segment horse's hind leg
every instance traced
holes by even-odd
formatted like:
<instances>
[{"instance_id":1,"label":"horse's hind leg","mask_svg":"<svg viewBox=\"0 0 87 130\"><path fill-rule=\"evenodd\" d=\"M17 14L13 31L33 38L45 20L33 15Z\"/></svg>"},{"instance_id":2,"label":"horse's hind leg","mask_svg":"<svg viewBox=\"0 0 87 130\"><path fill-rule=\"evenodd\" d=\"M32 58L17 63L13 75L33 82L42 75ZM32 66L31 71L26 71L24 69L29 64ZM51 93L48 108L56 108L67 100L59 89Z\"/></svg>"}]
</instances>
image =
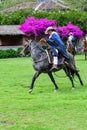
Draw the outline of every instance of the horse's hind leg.
<instances>
[{"instance_id":1,"label":"horse's hind leg","mask_svg":"<svg viewBox=\"0 0 87 130\"><path fill-rule=\"evenodd\" d=\"M70 70L67 68L64 69L64 70L66 74L69 78L71 82L72 86L72 90L73 89L75 88L74 84L73 77L71 74Z\"/></svg>"},{"instance_id":2,"label":"horse's hind leg","mask_svg":"<svg viewBox=\"0 0 87 130\"><path fill-rule=\"evenodd\" d=\"M55 91L59 90L58 89L58 86L57 85L51 72L48 72L48 74L51 80L55 86Z\"/></svg>"},{"instance_id":3,"label":"horse's hind leg","mask_svg":"<svg viewBox=\"0 0 87 130\"><path fill-rule=\"evenodd\" d=\"M79 80L81 85L83 86L83 83L80 76L78 72L76 72L76 74Z\"/></svg>"},{"instance_id":4,"label":"horse's hind leg","mask_svg":"<svg viewBox=\"0 0 87 130\"><path fill-rule=\"evenodd\" d=\"M31 93L33 89L34 83L36 79L40 74L40 72L38 70L34 75L32 79L32 82L30 86L29 92Z\"/></svg>"}]
</instances>

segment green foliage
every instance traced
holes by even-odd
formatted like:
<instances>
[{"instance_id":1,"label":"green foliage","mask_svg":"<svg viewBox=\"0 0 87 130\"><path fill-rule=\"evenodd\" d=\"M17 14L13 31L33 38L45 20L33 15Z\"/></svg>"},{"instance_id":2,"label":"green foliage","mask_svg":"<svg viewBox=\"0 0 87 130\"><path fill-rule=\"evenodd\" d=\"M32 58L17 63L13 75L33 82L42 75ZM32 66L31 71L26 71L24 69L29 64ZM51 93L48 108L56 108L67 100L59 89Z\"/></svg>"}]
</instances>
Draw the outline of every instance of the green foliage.
<instances>
[{"instance_id":1,"label":"green foliage","mask_svg":"<svg viewBox=\"0 0 87 130\"><path fill-rule=\"evenodd\" d=\"M66 25L68 22L72 22L73 24L79 26L86 34L87 30L87 12L78 11L74 10L66 11L53 10L49 12L44 11L44 12L35 11L32 9L23 9L12 13L4 14L0 14L0 25L6 24L7 25L12 24L16 25L17 24L22 24L25 20L27 16L33 17L31 16L33 16L39 19L40 18L55 19L57 21L57 25L62 26Z\"/></svg>"},{"instance_id":2,"label":"green foliage","mask_svg":"<svg viewBox=\"0 0 87 130\"><path fill-rule=\"evenodd\" d=\"M67 3L68 7L69 5L71 9L76 9L84 11L87 11L87 0L63 0Z\"/></svg>"},{"instance_id":3,"label":"green foliage","mask_svg":"<svg viewBox=\"0 0 87 130\"><path fill-rule=\"evenodd\" d=\"M21 47L20 46L17 50L17 56L20 57L20 52L21 52L23 48Z\"/></svg>"},{"instance_id":4,"label":"green foliage","mask_svg":"<svg viewBox=\"0 0 87 130\"><path fill-rule=\"evenodd\" d=\"M17 51L13 49L4 50L0 50L0 58L9 58L20 57L20 53L22 49L23 48L18 48Z\"/></svg>"},{"instance_id":5,"label":"green foliage","mask_svg":"<svg viewBox=\"0 0 87 130\"><path fill-rule=\"evenodd\" d=\"M6 51L0 50L0 58L4 58L8 57L8 53Z\"/></svg>"}]
</instances>

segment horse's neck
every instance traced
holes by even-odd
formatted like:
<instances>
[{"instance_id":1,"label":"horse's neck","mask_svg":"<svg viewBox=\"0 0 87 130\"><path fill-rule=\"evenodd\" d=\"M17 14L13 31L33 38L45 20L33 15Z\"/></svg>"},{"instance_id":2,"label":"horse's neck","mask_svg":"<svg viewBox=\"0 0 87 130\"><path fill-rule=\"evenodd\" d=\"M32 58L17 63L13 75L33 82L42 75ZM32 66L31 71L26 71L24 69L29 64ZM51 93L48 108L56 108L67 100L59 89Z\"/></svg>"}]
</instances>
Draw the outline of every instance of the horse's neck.
<instances>
[{"instance_id":1,"label":"horse's neck","mask_svg":"<svg viewBox=\"0 0 87 130\"><path fill-rule=\"evenodd\" d=\"M31 46L31 56L33 59L34 60L40 59L42 55L42 53L45 53L44 49L35 41L32 41Z\"/></svg>"},{"instance_id":2,"label":"horse's neck","mask_svg":"<svg viewBox=\"0 0 87 130\"><path fill-rule=\"evenodd\" d=\"M31 51L38 51L36 52L40 51L44 51L44 50L41 45L39 45L36 41L32 41L31 44Z\"/></svg>"},{"instance_id":3,"label":"horse's neck","mask_svg":"<svg viewBox=\"0 0 87 130\"><path fill-rule=\"evenodd\" d=\"M30 45L31 51L32 52L36 50L37 46L37 45L35 41L32 41Z\"/></svg>"}]
</instances>

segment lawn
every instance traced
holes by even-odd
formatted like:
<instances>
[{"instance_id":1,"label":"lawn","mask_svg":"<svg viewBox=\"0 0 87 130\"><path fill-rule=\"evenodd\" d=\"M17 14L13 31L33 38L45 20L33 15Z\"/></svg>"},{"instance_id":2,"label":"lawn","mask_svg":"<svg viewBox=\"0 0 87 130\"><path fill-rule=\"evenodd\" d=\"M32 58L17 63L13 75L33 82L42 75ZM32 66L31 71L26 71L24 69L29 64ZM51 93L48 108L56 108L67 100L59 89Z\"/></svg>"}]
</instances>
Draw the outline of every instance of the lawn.
<instances>
[{"instance_id":1,"label":"lawn","mask_svg":"<svg viewBox=\"0 0 87 130\"><path fill-rule=\"evenodd\" d=\"M40 75L37 80L36 80L34 89L32 93L28 93L28 86L30 85L34 71L32 66L32 62L31 58L22 58L4 59L0 59L0 130L87 130L87 61L84 60L84 55L77 55L75 59L76 61L77 68L80 70L80 74L82 79L84 83L84 87L81 87L81 86L77 78L75 76L75 83L76 89L74 90L71 89L71 84L67 77L65 75L63 71L57 72L54 76L58 85L59 85L59 92L57 93L54 92L54 86L47 75L45 74Z\"/></svg>"}]
</instances>

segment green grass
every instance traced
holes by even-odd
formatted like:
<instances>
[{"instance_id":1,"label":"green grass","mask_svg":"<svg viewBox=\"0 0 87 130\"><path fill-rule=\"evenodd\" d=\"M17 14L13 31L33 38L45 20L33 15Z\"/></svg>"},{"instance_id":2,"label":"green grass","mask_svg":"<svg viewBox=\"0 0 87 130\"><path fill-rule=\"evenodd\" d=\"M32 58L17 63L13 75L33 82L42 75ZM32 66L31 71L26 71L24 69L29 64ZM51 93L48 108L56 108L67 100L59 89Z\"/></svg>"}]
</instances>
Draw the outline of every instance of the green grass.
<instances>
[{"instance_id":1,"label":"green grass","mask_svg":"<svg viewBox=\"0 0 87 130\"><path fill-rule=\"evenodd\" d=\"M84 60L84 55L77 55L75 59L76 59L77 68L80 69L80 74L84 83L84 87L81 87L80 83L79 83L77 78L75 76L75 84L76 88L75 90L71 90L71 84L67 77L64 77L65 75L63 71L57 72L56 75L54 74L56 81L59 86L59 92L57 93L54 92L54 86L47 75L43 74L36 80L34 89L32 93L28 93L28 86L30 85L34 71L32 66L32 62L30 58L22 58L4 59L0 59L0 130L87 130L87 61Z\"/></svg>"}]
</instances>

